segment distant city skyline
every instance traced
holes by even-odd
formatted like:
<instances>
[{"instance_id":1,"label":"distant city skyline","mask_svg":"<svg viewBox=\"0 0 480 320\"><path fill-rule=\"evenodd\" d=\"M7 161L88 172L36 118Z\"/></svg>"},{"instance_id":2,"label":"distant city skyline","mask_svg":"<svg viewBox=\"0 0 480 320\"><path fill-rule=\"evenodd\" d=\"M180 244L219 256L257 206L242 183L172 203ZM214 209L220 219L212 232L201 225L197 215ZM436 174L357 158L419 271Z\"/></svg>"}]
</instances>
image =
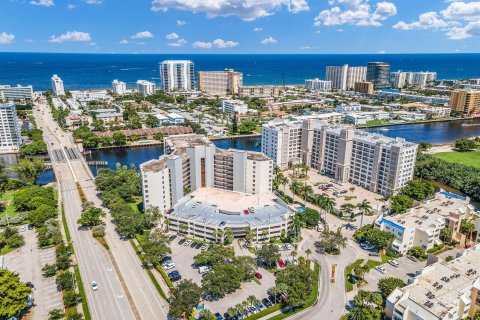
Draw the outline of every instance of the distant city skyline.
<instances>
[{"instance_id":1,"label":"distant city skyline","mask_svg":"<svg viewBox=\"0 0 480 320\"><path fill-rule=\"evenodd\" d=\"M5 0L0 2L0 12L4 13L0 27L0 52L156 53L355 53L429 53L480 52L480 1L372 0L221 0L214 2L191 0Z\"/></svg>"}]
</instances>

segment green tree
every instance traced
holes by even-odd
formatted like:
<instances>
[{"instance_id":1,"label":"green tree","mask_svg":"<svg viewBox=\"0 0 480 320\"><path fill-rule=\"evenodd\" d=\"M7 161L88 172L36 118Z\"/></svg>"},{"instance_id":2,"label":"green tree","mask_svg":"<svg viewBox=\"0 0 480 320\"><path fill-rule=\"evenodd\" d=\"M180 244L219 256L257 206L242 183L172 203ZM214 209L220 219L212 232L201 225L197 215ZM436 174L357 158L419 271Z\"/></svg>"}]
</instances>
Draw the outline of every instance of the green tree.
<instances>
[{"instance_id":1,"label":"green tree","mask_svg":"<svg viewBox=\"0 0 480 320\"><path fill-rule=\"evenodd\" d=\"M424 151L426 151L432 147L432 144L428 142L420 142L418 146L419 150Z\"/></svg>"},{"instance_id":2,"label":"green tree","mask_svg":"<svg viewBox=\"0 0 480 320\"><path fill-rule=\"evenodd\" d=\"M202 289L196 284L191 280L182 280L172 291L173 299L170 304L169 313L174 317L178 318L183 317L188 318L192 311L197 305L200 301L202 293Z\"/></svg>"},{"instance_id":3,"label":"green tree","mask_svg":"<svg viewBox=\"0 0 480 320\"><path fill-rule=\"evenodd\" d=\"M304 220L301 215L301 214L298 213L293 216L293 217L291 225L292 230L294 231L295 237L297 237L302 228L306 226L306 224Z\"/></svg>"},{"instance_id":4,"label":"green tree","mask_svg":"<svg viewBox=\"0 0 480 320\"><path fill-rule=\"evenodd\" d=\"M105 236L105 226L103 225L97 225L92 228L92 235L96 238L101 238Z\"/></svg>"},{"instance_id":5,"label":"green tree","mask_svg":"<svg viewBox=\"0 0 480 320\"><path fill-rule=\"evenodd\" d=\"M304 304L309 298L313 288L314 277L314 273L307 264L298 264L296 265L290 265L283 270L279 271L276 275L276 285L284 285L288 294L288 298L285 304L292 306L299 306Z\"/></svg>"},{"instance_id":6,"label":"green tree","mask_svg":"<svg viewBox=\"0 0 480 320\"><path fill-rule=\"evenodd\" d=\"M301 213L301 216L304 221L306 226L309 227L316 227L320 220L320 216L319 212L311 208L306 207L304 212Z\"/></svg>"},{"instance_id":7,"label":"green tree","mask_svg":"<svg viewBox=\"0 0 480 320\"><path fill-rule=\"evenodd\" d=\"M409 197L413 199L418 201L422 201L426 199L430 196L434 194L435 189L433 185L427 182L426 182L419 180L412 180L408 182L407 182L406 186L401 189L401 194Z\"/></svg>"},{"instance_id":8,"label":"green tree","mask_svg":"<svg viewBox=\"0 0 480 320\"><path fill-rule=\"evenodd\" d=\"M243 120L239 126L238 127L238 132L241 134L247 134L255 131L257 124L255 121L251 120Z\"/></svg>"},{"instance_id":9,"label":"green tree","mask_svg":"<svg viewBox=\"0 0 480 320\"><path fill-rule=\"evenodd\" d=\"M147 262L149 264L155 265L159 264L162 259L172 252L169 245L169 236L160 229L156 229L150 233L143 245L144 253L143 257L143 261Z\"/></svg>"},{"instance_id":10,"label":"green tree","mask_svg":"<svg viewBox=\"0 0 480 320\"><path fill-rule=\"evenodd\" d=\"M342 235L341 231L341 227L334 231L327 228L320 234L320 241L321 247L323 247L327 253L334 254L339 254L341 248L345 248L347 244L347 238Z\"/></svg>"},{"instance_id":11,"label":"green tree","mask_svg":"<svg viewBox=\"0 0 480 320\"><path fill-rule=\"evenodd\" d=\"M126 143L126 135L122 132L114 132L112 137L113 139L113 143L116 145L125 145Z\"/></svg>"},{"instance_id":12,"label":"green tree","mask_svg":"<svg viewBox=\"0 0 480 320\"><path fill-rule=\"evenodd\" d=\"M386 277L388 278L383 278L379 280L378 284L378 288L385 298L386 298L392 293L395 288L401 288L405 286L406 285L403 280L393 277Z\"/></svg>"},{"instance_id":13,"label":"green tree","mask_svg":"<svg viewBox=\"0 0 480 320\"><path fill-rule=\"evenodd\" d=\"M66 318L64 313L63 310L59 309L54 309L50 311L49 314L48 320L61 320Z\"/></svg>"},{"instance_id":14,"label":"green tree","mask_svg":"<svg viewBox=\"0 0 480 320\"><path fill-rule=\"evenodd\" d=\"M235 256L234 251L232 247L226 247L219 245L214 245L211 250L203 251L196 255L195 255L193 259L196 264L203 264L211 266L224 262L229 262L233 260Z\"/></svg>"},{"instance_id":15,"label":"green tree","mask_svg":"<svg viewBox=\"0 0 480 320\"><path fill-rule=\"evenodd\" d=\"M274 264L280 259L281 255L279 252L278 248L274 245L270 244L266 245L264 245L258 250L257 251L257 257L265 262L265 263L268 267Z\"/></svg>"},{"instance_id":16,"label":"green tree","mask_svg":"<svg viewBox=\"0 0 480 320\"><path fill-rule=\"evenodd\" d=\"M236 112L235 112L232 118L232 133L235 134L238 132L238 117Z\"/></svg>"},{"instance_id":17,"label":"green tree","mask_svg":"<svg viewBox=\"0 0 480 320\"><path fill-rule=\"evenodd\" d=\"M28 184L33 185L38 179L40 175L45 169L45 164L43 159L35 159L31 160L27 159L20 159L17 165L13 166L13 170L19 174L24 181Z\"/></svg>"},{"instance_id":18,"label":"green tree","mask_svg":"<svg viewBox=\"0 0 480 320\"><path fill-rule=\"evenodd\" d=\"M87 210L83 211L80 218L77 221L78 224L85 227L91 227L100 225L102 222L101 217L105 217L105 212L99 208L93 207Z\"/></svg>"},{"instance_id":19,"label":"green tree","mask_svg":"<svg viewBox=\"0 0 480 320\"><path fill-rule=\"evenodd\" d=\"M391 198L391 207L392 213L404 213L413 206L413 199L407 196L403 195L396 195Z\"/></svg>"},{"instance_id":20,"label":"green tree","mask_svg":"<svg viewBox=\"0 0 480 320\"><path fill-rule=\"evenodd\" d=\"M200 313L200 318L203 320L217 320L217 318L213 312L208 309L203 309Z\"/></svg>"},{"instance_id":21,"label":"green tree","mask_svg":"<svg viewBox=\"0 0 480 320\"><path fill-rule=\"evenodd\" d=\"M422 247L417 246L410 248L407 253L409 254L408 255L421 259L425 259L427 256L424 249Z\"/></svg>"},{"instance_id":22,"label":"green tree","mask_svg":"<svg viewBox=\"0 0 480 320\"><path fill-rule=\"evenodd\" d=\"M377 250L381 250L386 249L394 238L394 235L388 232L381 230L377 228L370 228L365 232L363 236L365 240L372 244Z\"/></svg>"},{"instance_id":23,"label":"green tree","mask_svg":"<svg viewBox=\"0 0 480 320\"><path fill-rule=\"evenodd\" d=\"M145 124L150 128L155 128L160 126L160 120L156 117L152 115L148 115L145 121Z\"/></svg>"},{"instance_id":24,"label":"green tree","mask_svg":"<svg viewBox=\"0 0 480 320\"><path fill-rule=\"evenodd\" d=\"M27 298L31 292L30 288L20 281L19 275L6 269L0 269L0 319L7 319L14 316L18 315L18 313L27 307Z\"/></svg>"},{"instance_id":25,"label":"green tree","mask_svg":"<svg viewBox=\"0 0 480 320\"><path fill-rule=\"evenodd\" d=\"M448 244L451 243L453 234L453 232L451 229L447 228L442 228L444 229L440 230L440 240L443 242Z\"/></svg>"},{"instance_id":26,"label":"green tree","mask_svg":"<svg viewBox=\"0 0 480 320\"><path fill-rule=\"evenodd\" d=\"M356 277L360 279L363 283L364 279L364 275L369 271L369 269L367 265L356 265L353 270L354 273Z\"/></svg>"},{"instance_id":27,"label":"green tree","mask_svg":"<svg viewBox=\"0 0 480 320\"><path fill-rule=\"evenodd\" d=\"M475 224L471 221L465 220L465 219L461 221L461 225L460 229L461 233L465 234L469 239L471 241L472 236L474 231L475 231Z\"/></svg>"},{"instance_id":28,"label":"green tree","mask_svg":"<svg viewBox=\"0 0 480 320\"><path fill-rule=\"evenodd\" d=\"M222 295L235 289L239 288L242 282L248 279L244 268L240 264L230 263L225 263L214 265L211 272L205 275L202 279L202 287L206 293L211 294Z\"/></svg>"},{"instance_id":29,"label":"green tree","mask_svg":"<svg viewBox=\"0 0 480 320\"><path fill-rule=\"evenodd\" d=\"M357 207L360 211L362 215L361 218L360 227L364 226L363 225L363 221L364 215L372 215L373 213L371 205L369 201L365 199L362 202L357 205Z\"/></svg>"},{"instance_id":30,"label":"green tree","mask_svg":"<svg viewBox=\"0 0 480 320\"><path fill-rule=\"evenodd\" d=\"M470 151L476 148L476 144L474 140L466 138L460 138L455 141L455 147L458 151L463 152Z\"/></svg>"},{"instance_id":31,"label":"green tree","mask_svg":"<svg viewBox=\"0 0 480 320\"><path fill-rule=\"evenodd\" d=\"M234 238L234 234L232 229L230 228L225 228L224 233L224 243L228 245L229 244L233 243Z\"/></svg>"},{"instance_id":32,"label":"green tree","mask_svg":"<svg viewBox=\"0 0 480 320\"><path fill-rule=\"evenodd\" d=\"M245 229L244 227L245 239L247 241L248 245L251 245L251 243L255 236L255 231L248 227L246 227Z\"/></svg>"}]
</instances>

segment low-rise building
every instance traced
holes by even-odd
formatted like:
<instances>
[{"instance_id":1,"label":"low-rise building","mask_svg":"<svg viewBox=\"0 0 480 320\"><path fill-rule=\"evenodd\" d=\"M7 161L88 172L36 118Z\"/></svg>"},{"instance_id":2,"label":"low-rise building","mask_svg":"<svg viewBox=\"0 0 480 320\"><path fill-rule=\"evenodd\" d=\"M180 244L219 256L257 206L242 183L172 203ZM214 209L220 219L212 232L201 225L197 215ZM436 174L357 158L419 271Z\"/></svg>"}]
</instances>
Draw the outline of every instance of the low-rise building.
<instances>
[{"instance_id":1,"label":"low-rise building","mask_svg":"<svg viewBox=\"0 0 480 320\"><path fill-rule=\"evenodd\" d=\"M373 94L374 90L374 86L372 82L366 81L362 81L360 82L356 82L354 87L354 91L358 93L367 94Z\"/></svg>"},{"instance_id":2,"label":"low-rise building","mask_svg":"<svg viewBox=\"0 0 480 320\"><path fill-rule=\"evenodd\" d=\"M417 109L422 113L426 114L427 116L429 115L433 118L442 118L449 117L451 112L451 108L449 107L422 107Z\"/></svg>"},{"instance_id":3,"label":"low-rise building","mask_svg":"<svg viewBox=\"0 0 480 320\"><path fill-rule=\"evenodd\" d=\"M73 99L81 101L85 101L104 100L108 100L110 97L107 91L105 90L91 90L89 91L71 91L72 97Z\"/></svg>"},{"instance_id":4,"label":"low-rise building","mask_svg":"<svg viewBox=\"0 0 480 320\"><path fill-rule=\"evenodd\" d=\"M439 261L424 268L420 271L410 280L408 285L402 288L397 288L387 297L385 309L387 318L395 320L415 320L419 319L426 320L463 319L473 317L480 309L480 275L479 271L480 261L480 244L472 248L459 253L455 259L449 262Z\"/></svg>"},{"instance_id":5,"label":"low-rise building","mask_svg":"<svg viewBox=\"0 0 480 320\"><path fill-rule=\"evenodd\" d=\"M362 105L356 104L351 104L345 105L347 104L336 105L335 111L339 113L348 113L361 112L362 110Z\"/></svg>"},{"instance_id":6,"label":"low-rise building","mask_svg":"<svg viewBox=\"0 0 480 320\"><path fill-rule=\"evenodd\" d=\"M248 111L248 106L244 101L240 100L222 100L221 105L222 107L222 111L229 114L236 114L234 113L241 114L246 114Z\"/></svg>"},{"instance_id":7,"label":"low-rise building","mask_svg":"<svg viewBox=\"0 0 480 320\"><path fill-rule=\"evenodd\" d=\"M257 86L239 86L238 92L240 97L276 97L280 95L281 89L284 88L280 86L264 85L261 85Z\"/></svg>"},{"instance_id":8,"label":"low-rise building","mask_svg":"<svg viewBox=\"0 0 480 320\"><path fill-rule=\"evenodd\" d=\"M23 100L27 99L32 100L33 98L33 87L31 86L23 86L19 85L15 86L5 85L0 85L0 90L3 94L3 96L2 100L5 101L12 101Z\"/></svg>"},{"instance_id":9,"label":"low-rise building","mask_svg":"<svg viewBox=\"0 0 480 320\"><path fill-rule=\"evenodd\" d=\"M426 118L426 114L422 113L406 111L391 111L390 113L390 117L395 118L400 118L406 120L412 121L421 120L425 120Z\"/></svg>"},{"instance_id":10,"label":"low-rise building","mask_svg":"<svg viewBox=\"0 0 480 320\"><path fill-rule=\"evenodd\" d=\"M453 233L453 238L460 241L464 241L464 236L460 233L461 221L470 218L475 211L468 197L464 197L451 193L445 191L441 191L432 198L409 210L408 213L389 216L381 216L375 221L374 226L395 236L395 238L390 247L393 251L404 254L412 247L420 247L425 250L431 249L434 246L442 243L440 239L440 230L447 228L451 229Z\"/></svg>"},{"instance_id":11,"label":"low-rise building","mask_svg":"<svg viewBox=\"0 0 480 320\"><path fill-rule=\"evenodd\" d=\"M119 112L114 112L112 113L100 113L96 114L96 118L97 120L101 120L106 124L111 123L117 121L122 121L123 119L123 114Z\"/></svg>"},{"instance_id":12,"label":"low-rise building","mask_svg":"<svg viewBox=\"0 0 480 320\"><path fill-rule=\"evenodd\" d=\"M437 96L426 96L410 93L405 92L401 92L397 90L393 90L385 89L384 90L380 90L378 94L381 96L385 97L389 97L397 99L403 98L404 99L414 101L418 101L428 103L439 104L443 105L450 102L450 98L449 97Z\"/></svg>"},{"instance_id":13,"label":"low-rise building","mask_svg":"<svg viewBox=\"0 0 480 320\"><path fill-rule=\"evenodd\" d=\"M86 115L82 115L72 114L66 117L65 118L65 122L66 126L73 128L74 127L78 127L86 125L90 125L93 121L91 116Z\"/></svg>"},{"instance_id":14,"label":"low-rise building","mask_svg":"<svg viewBox=\"0 0 480 320\"><path fill-rule=\"evenodd\" d=\"M52 103L55 109L59 110L60 109L66 109L67 107L61 98L52 98Z\"/></svg>"},{"instance_id":15,"label":"low-rise building","mask_svg":"<svg viewBox=\"0 0 480 320\"><path fill-rule=\"evenodd\" d=\"M350 123L356 125L364 125L368 122L374 120L383 120L390 119L391 117L389 113L381 111L376 111L378 112L369 112L349 113L344 115L343 121L346 123Z\"/></svg>"}]
</instances>

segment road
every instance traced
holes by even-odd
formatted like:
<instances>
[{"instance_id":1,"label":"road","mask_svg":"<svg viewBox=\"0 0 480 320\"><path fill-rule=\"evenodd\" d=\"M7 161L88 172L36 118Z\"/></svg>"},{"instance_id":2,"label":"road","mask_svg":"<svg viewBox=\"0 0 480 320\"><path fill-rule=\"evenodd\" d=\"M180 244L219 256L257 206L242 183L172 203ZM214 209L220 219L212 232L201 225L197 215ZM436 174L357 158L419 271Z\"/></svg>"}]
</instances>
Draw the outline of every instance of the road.
<instances>
[{"instance_id":1,"label":"road","mask_svg":"<svg viewBox=\"0 0 480 320\"><path fill-rule=\"evenodd\" d=\"M90 232L78 230L77 220L81 214L81 201L77 187L77 181L81 186L87 199L98 205L102 204L97 195L92 173L75 144L70 133L61 131L51 114L47 102L43 100L35 104L34 113L37 124L44 132L44 138L47 143L51 159L65 207L65 212L75 251L75 256L77 260L85 287L92 318L97 319L167 319L168 305L162 300L135 253L129 242L120 240L114 231L114 227L109 218L105 219L106 225L106 240L109 245L111 255L92 237ZM91 281L97 281L100 290L93 292L90 287Z\"/></svg>"}]
</instances>

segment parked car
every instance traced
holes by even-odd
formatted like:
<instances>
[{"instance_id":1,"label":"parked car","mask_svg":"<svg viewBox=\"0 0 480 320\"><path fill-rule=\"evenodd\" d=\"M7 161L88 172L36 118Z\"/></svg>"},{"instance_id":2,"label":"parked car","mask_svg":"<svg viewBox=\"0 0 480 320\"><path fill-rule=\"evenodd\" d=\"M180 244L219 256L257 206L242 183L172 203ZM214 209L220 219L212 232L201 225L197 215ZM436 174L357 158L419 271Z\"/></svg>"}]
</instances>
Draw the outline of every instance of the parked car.
<instances>
[{"instance_id":1,"label":"parked car","mask_svg":"<svg viewBox=\"0 0 480 320\"><path fill-rule=\"evenodd\" d=\"M224 320L224 319L221 314L217 312L217 313L214 314L217 319L218 320Z\"/></svg>"},{"instance_id":2,"label":"parked car","mask_svg":"<svg viewBox=\"0 0 480 320\"><path fill-rule=\"evenodd\" d=\"M184 244L185 241L186 243L186 239L182 239L177 243L180 245Z\"/></svg>"},{"instance_id":3,"label":"parked car","mask_svg":"<svg viewBox=\"0 0 480 320\"><path fill-rule=\"evenodd\" d=\"M21 228L21 232L25 232L26 229L25 226L21 226L20 230Z\"/></svg>"},{"instance_id":4,"label":"parked car","mask_svg":"<svg viewBox=\"0 0 480 320\"><path fill-rule=\"evenodd\" d=\"M264 305L260 302L257 302L255 305L255 306L258 310L259 311L264 311L262 310L266 309Z\"/></svg>"},{"instance_id":5,"label":"parked car","mask_svg":"<svg viewBox=\"0 0 480 320\"><path fill-rule=\"evenodd\" d=\"M290 244L288 243L284 245L285 249L286 250L290 250L294 247Z\"/></svg>"},{"instance_id":6,"label":"parked car","mask_svg":"<svg viewBox=\"0 0 480 320\"><path fill-rule=\"evenodd\" d=\"M387 262L389 263L389 264L395 267L399 267L399 263L395 260L391 260Z\"/></svg>"},{"instance_id":7,"label":"parked car","mask_svg":"<svg viewBox=\"0 0 480 320\"><path fill-rule=\"evenodd\" d=\"M202 274L207 273L211 271L211 267L209 266L200 266L198 270L199 273Z\"/></svg>"},{"instance_id":8,"label":"parked car","mask_svg":"<svg viewBox=\"0 0 480 320\"><path fill-rule=\"evenodd\" d=\"M169 240L172 241L178 237L175 235L171 235L173 236L170 236Z\"/></svg>"},{"instance_id":9,"label":"parked car","mask_svg":"<svg viewBox=\"0 0 480 320\"><path fill-rule=\"evenodd\" d=\"M382 266L378 266L374 268L376 269L376 270L384 274L386 273L386 272L385 268L381 267Z\"/></svg>"},{"instance_id":10,"label":"parked car","mask_svg":"<svg viewBox=\"0 0 480 320\"><path fill-rule=\"evenodd\" d=\"M27 282L24 284L28 287L32 288L33 290L34 286L32 282Z\"/></svg>"},{"instance_id":11,"label":"parked car","mask_svg":"<svg viewBox=\"0 0 480 320\"><path fill-rule=\"evenodd\" d=\"M169 270L174 268L175 266L174 262L173 261L169 261L169 262L162 264L163 269L165 270Z\"/></svg>"},{"instance_id":12,"label":"parked car","mask_svg":"<svg viewBox=\"0 0 480 320\"><path fill-rule=\"evenodd\" d=\"M278 259L278 264L281 268L285 268L286 266L283 260L281 258L279 261Z\"/></svg>"},{"instance_id":13,"label":"parked car","mask_svg":"<svg viewBox=\"0 0 480 320\"><path fill-rule=\"evenodd\" d=\"M209 245L205 244L203 245L202 245L200 249L203 251L208 249L209 247Z\"/></svg>"},{"instance_id":14,"label":"parked car","mask_svg":"<svg viewBox=\"0 0 480 320\"><path fill-rule=\"evenodd\" d=\"M193 242L190 240L185 240L183 244L184 246L188 246Z\"/></svg>"},{"instance_id":15,"label":"parked car","mask_svg":"<svg viewBox=\"0 0 480 320\"><path fill-rule=\"evenodd\" d=\"M92 290L95 291L99 290L98 289L98 283L97 285L96 281L92 281L91 286L92 286Z\"/></svg>"},{"instance_id":16,"label":"parked car","mask_svg":"<svg viewBox=\"0 0 480 320\"><path fill-rule=\"evenodd\" d=\"M272 306L273 305L268 298L264 298L263 300L262 298L262 303L268 308Z\"/></svg>"},{"instance_id":17,"label":"parked car","mask_svg":"<svg viewBox=\"0 0 480 320\"><path fill-rule=\"evenodd\" d=\"M32 224L28 224L28 230L32 230L34 227L34 225Z\"/></svg>"},{"instance_id":18,"label":"parked car","mask_svg":"<svg viewBox=\"0 0 480 320\"><path fill-rule=\"evenodd\" d=\"M195 245L195 249L199 249L204 245L202 243L198 243Z\"/></svg>"},{"instance_id":19,"label":"parked car","mask_svg":"<svg viewBox=\"0 0 480 320\"><path fill-rule=\"evenodd\" d=\"M373 256L377 257L380 256L379 252L375 251L374 252L370 252L369 255L369 256Z\"/></svg>"},{"instance_id":20,"label":"parked car","mask_svg":"<svg viewBox=\"0 0 480 320\"><path fill-rule=\"evenodd\" d=\"M190 246L191 248L195 248L198 243L196 242L191 242Z\"/></svg>"},{"instance_id":21,"label":"parked car","mask_svg":"<svg viewBox=\"0 0 480 320\"><path fill-rule=\"evenodd\" d=\"M257 279L262 279L263 276L258 272L257 273L256 271L255 276Z\"/></svg>"}]
</instances>

